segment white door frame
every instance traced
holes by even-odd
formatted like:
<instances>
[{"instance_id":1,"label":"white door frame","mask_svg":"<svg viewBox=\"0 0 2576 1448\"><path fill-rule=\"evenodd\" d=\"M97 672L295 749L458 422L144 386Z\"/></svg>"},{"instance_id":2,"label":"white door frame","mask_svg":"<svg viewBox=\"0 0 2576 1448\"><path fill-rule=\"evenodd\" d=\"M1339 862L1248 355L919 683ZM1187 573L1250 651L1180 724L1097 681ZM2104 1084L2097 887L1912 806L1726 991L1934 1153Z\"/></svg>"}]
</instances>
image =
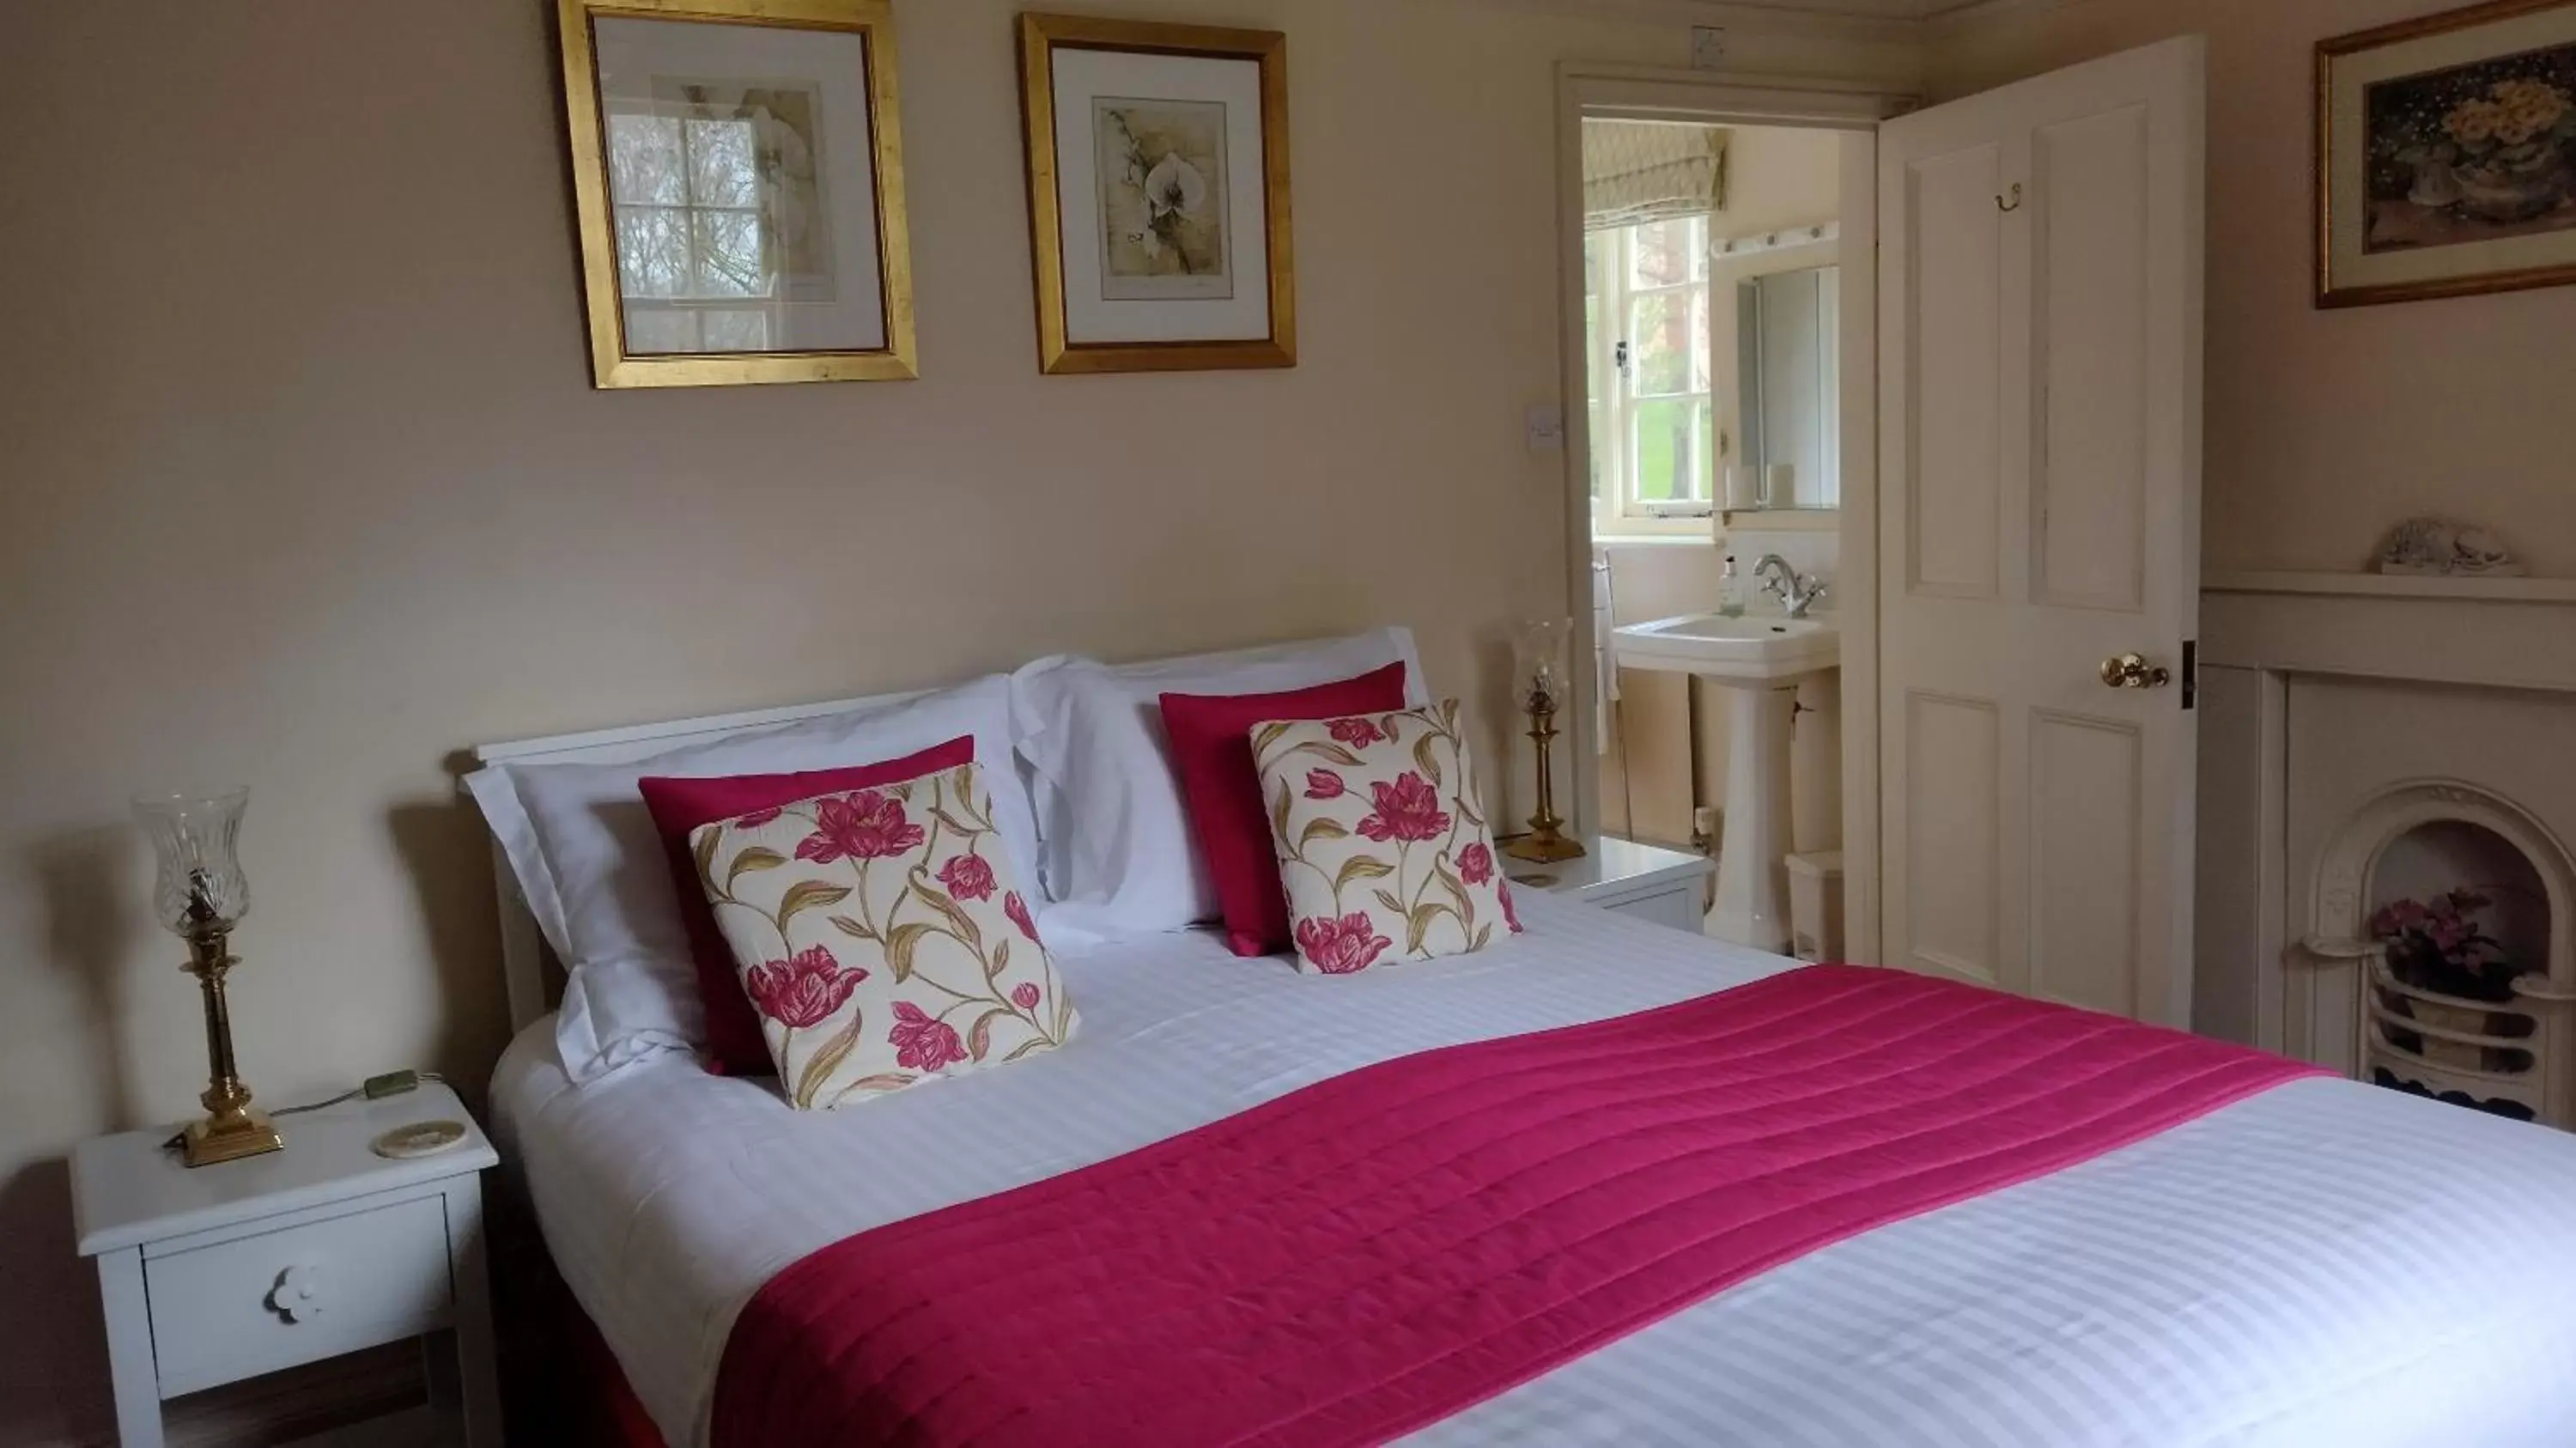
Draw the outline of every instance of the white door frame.
<instances>
[{"instance_id":1,"label":"white door frame","mask_svg":"<svg viewBox=\"0 0 2576 1448\"><path fill-rule=\"evenodd\" d=\"M1914 97L1867 82L1566 61L1557 66L1561 393L1564 398L1564 497L1567 550L1567 616L1587 624L1592 617L1589 409L1576 400L1588 381L1584 312L1582 122L1586 117L1805 127L1874 134L1880 121L1914 108ZM1842 431L1840 594L1846 953L1851 959L1875 960L1879 947L1879 811L1877 530L1876 163L1874 144L1845 157L1843 184ZM1598 745L1593 708L1568 709L1574 822L1586 836L1600 828ZM1595 698L1595 668L1590 647L1572 648L1575 699Z\"/></svg>"}]
</instances>

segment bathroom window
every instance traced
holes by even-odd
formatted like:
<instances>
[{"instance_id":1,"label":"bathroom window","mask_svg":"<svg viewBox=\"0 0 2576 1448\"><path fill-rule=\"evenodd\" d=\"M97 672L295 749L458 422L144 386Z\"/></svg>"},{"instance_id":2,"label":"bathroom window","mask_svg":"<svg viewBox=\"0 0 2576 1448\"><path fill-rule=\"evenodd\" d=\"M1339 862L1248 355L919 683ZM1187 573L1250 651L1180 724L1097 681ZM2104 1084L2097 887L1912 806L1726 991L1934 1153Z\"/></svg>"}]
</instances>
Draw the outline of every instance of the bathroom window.
<instances>
[{"instance_id":1,"label":"bathroom window","mask_svg":"<svg viewBox=\"0 0 2576 1448\"><path fill-rule=\"evenodd\" d=\"M1707 217L1690 217L1593 232L1586 237L1586 300L1592 489L1598 533L1696 532L1685 520L1709 516L1719 449L1711 397L1711 323Z\"/></svg>"}]
</instances>

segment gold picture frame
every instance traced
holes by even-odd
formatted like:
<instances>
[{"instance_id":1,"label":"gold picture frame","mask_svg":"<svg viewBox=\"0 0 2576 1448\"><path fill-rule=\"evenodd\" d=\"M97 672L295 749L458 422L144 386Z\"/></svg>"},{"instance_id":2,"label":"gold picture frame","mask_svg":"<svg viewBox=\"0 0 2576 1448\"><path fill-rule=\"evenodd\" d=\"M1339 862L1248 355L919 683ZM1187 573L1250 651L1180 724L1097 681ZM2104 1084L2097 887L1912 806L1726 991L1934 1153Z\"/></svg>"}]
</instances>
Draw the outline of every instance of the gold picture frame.
<instances>
[{"instance_id":1,"label":"gold picture frame","mask_svg":"<svg viewBox=\"0 0 2576 1448\"><path fill-rule=\"evenodd\" d=\"M1029 13L1020 16L1021 69L1041 364L1046 374L1293 367L1296 356L1285 36L1277 32ZM1136 89L1149 100L1090 94L1090 135L1067 135L1059 117L1084 94L1060 83L1059 66L1069 58L1079 67L1157 71L1184 84ZM1145 226L1119 220L1140 204ZM1122 140L1113 154L1109 126Z\"/></svg>"},{"instance_id":2,"label":"gold picture frame","mask_svg":"<svg viewBox=\"0 0 2576 1448\"><path fill-rule=\"evenodd\" d=\"M2327 39L2316 45L2315 294L2319 307L2337 308L2576 284L2576 0L2491 0L2485 3Z\"/></svg>"},{"instance_id":3,"label":"gold picture frame","mask_svg":"<svg viewBox=\"0 0 2576 1448\"><path fill-rule=\"evenodd\" d=\"M557 0L567 127L594 386L612 388L910 379L918 375L891 0ZM637 123L708 138L704 153L636 151ZM642 100L631 55L648 42L670 53L672 76L655 73ZM635 275L663 290L627 297L620 237L637 238ZM692 54L673 24L726 27ZM608 153L614 121L630 122L620 162ZM603 84L602 26L609 28L612 86ZM627 198L614 194L619 183L643 190ZM784 32L816 36L800 46ZM653 346L632 334L650 328Z\"/></svg>"}]
</instances>

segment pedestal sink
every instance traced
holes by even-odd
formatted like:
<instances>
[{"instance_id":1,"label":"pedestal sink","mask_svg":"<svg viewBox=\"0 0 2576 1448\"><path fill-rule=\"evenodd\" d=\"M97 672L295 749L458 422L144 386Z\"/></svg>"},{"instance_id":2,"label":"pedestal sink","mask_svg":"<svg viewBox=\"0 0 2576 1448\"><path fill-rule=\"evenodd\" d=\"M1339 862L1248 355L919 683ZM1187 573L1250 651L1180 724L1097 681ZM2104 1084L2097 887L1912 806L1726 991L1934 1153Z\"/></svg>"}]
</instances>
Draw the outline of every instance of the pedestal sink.
<instances>
[{"instance_id":1,"label":"pedestal sink","mask_svg":"<svg viewBox=\"0 0 2576 1448\"><path fill-rule=\"evenodd\" d=\"M1790 737L1797 685L1804 679L1839 667L1839 632L1830 621L1763 615L1690 615L1615 628L1613 653L1621 667L1690 674L1726 686L1729 703L1729 762L1716 900L1709 919L1711 933L1740 945L1784 953L1790 942L1785 859L1790 851Z\"/></svg>"}]
</instances>

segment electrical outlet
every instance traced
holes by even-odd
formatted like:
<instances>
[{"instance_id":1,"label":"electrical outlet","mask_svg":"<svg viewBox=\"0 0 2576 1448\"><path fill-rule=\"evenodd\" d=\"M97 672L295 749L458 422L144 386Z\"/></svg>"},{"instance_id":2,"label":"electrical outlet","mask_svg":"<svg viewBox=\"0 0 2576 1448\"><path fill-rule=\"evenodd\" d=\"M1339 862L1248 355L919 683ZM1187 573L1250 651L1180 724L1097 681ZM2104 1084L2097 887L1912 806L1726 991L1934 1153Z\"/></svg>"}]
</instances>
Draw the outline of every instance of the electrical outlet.
<instances>
[{"instance_id":1,"label":"electrical outlet","mask_svg":"<svg viewBox=\"0 0 2576 1448\"><path fill-rule=\"evenodd\" d=\"M1727 32L1723 27L1707 26L1692 26L1691 63L1692 68L1706 70L1723 69L1727 62L1728 46Z\"/></svg>"}]
</instances>

